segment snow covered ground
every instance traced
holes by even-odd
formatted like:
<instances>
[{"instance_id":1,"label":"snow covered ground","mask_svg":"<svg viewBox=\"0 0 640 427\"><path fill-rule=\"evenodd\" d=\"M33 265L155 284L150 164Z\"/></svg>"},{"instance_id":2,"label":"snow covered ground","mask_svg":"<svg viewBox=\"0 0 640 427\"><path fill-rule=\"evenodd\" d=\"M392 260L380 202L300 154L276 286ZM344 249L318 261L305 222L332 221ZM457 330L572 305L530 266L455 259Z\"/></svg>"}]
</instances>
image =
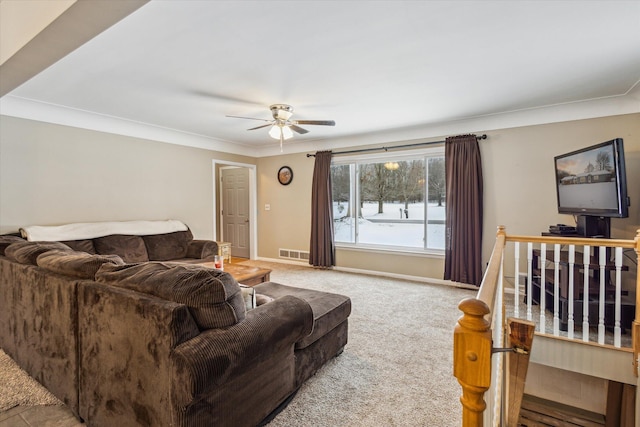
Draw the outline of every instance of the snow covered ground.
<instances>
[{"instance_id":1,"label":"snow covered ground","mask_svg":"<svg viewBox=\"0 0 640 427\"><path fill-rule=\"evenodd\" d=\"M368 244L378 244L403 247L424 248L424 203L410 204L408 208L408 220L404 213L404 203L384 203L383 208L384 213L378 214L378 203L365 203L362 209L362 216L359 220L358 226L359 232L359 243ZM436 221L427 225L428 248L435 249L444 249L445 243L445 207L429 203L427 213L429 222ZM346 214L346 206L334 203L334 218L335 238L337 242L354 242L354 231L353 218L343 218ZM412 223L416 220L422 221L419 223Z\"/></svg>"}]
</instances>

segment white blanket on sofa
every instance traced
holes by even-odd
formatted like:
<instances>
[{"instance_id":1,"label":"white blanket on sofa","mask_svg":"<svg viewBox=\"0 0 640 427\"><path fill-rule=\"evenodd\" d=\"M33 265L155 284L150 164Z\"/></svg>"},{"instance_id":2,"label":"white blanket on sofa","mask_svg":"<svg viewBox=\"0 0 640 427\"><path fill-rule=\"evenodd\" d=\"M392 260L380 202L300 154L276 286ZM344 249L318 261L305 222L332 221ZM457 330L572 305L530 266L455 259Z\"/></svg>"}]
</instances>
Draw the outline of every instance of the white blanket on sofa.
<instances>
[{"instance_id":1,"label":"white blanket on sofa","mask_svg":"<svg viewBox=\"0 0 640 427\"><path fill-rule=\"evenodd\" d=\"M161 234L179 231L185 231L189 228L179 220L154 220L152 221L127 221L84 223L75 223L57 226L28 226L20 229L21 236L29 241L67 241L74 240L89 239L117 234L134 235L142 235Z\"/></svg>"}]
</instances>

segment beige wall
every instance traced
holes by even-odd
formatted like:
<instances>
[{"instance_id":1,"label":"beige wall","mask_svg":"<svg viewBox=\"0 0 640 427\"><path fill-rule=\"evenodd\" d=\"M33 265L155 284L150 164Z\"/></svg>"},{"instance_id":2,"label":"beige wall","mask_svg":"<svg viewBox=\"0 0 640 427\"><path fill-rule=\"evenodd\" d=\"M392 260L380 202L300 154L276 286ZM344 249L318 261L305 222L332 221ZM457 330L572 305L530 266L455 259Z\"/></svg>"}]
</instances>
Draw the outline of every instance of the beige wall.
<instances>
[{"instance_id":1,"label":"beige wall","mask_svg":"<svg viewBox=\"0 0 640 427\"><path fill-rule=\"evenodd\" d=\"M213 238L213 183L212 158L253 164L255 159L211 151L168 144L4 116L0 116L0 233L15 232L20 226L115 220L158 219L180 219L192 229L195 238Z\"/></svg>"},{"instance_id":2,"label":"beige wall","mask_svg":"<svg viewBox=\"0 0 640 427\"><path fill-rule=\"evenodd\" d=\"M628 181L628 191L632 201L629 219L612 219L612 234L616 237L632 239L640 225L640 114L633 114L552 124L496 130L478 130L477 134L488 133L488 139L480 142L483 162L484 186L484 221L483 266L488 261L493 245L497 225L506 225L508 233L538 235L553 223L575 224L573 217L557 214L553 156L618 137L624 138ZM278 258L278 248L308 250L310 234L310 192L314 160L302 153L258 159L259 253L261 257ZM337 265L341 267L387 272L412 276L442 278L444 269L443 257L435 257L389 254L338 249L336 255ZM276 179L277 170L284 165L292 166L295 180L288 186L281 186ZM265 202L271 205L271 211L264 211Z\"/></svg>"},{"instance_id":3,"label":"beige wall","mask_svg":"<svg viewBox=\"0 0 640 427\"><path fill-rule=\"evenodd\" d=\"M213 184L212 159L257 165L258 257L278 259L278 248L308 250L310 235L310 196L314 158L307 158L305 154L287 154L257 159L48 124L2 116L0 126L0 232L10 232L29 224L55 224L82 221L179 218L186 222L200 239L214 237L212 204ZM617 137L624 137L631 206L629 219L612 219L614 237L632 238L640 225L640 114L634 114L553 124L487 131L489 138L481 142L484 173L485 202L483 258L486 264L492 247L496 228L499 224L506 225L508 233L537 235L551 224L559 222L573 224L573 217L557 214L553 173L553 156ZM443 278L443 257L390 254L339 249L336 254L338 267L387 272L400 275ZM294 179L289 186L280 186L276 177L278 169L286 164L293 169Z\"/></svg>"},{"instance_id":4,"label":"beige wall","mask_svg":"<svg viewBox=\"0 0 640 427\"><path fill-rule=\"evenodd\" d=\"M258 186L257 190L258 230L258 253L260 257L271 258L278 258L278 248L300 250L309 250L311 205L311 190L314 158L307 158L305 154L286 154L279 156L262 158L257 160L257 170ZM293 174L293 179L289 185L281 185L277 179L277 171L284 165L291 167ZM270 204L270 210L265 210L265 204Z\"/></svg>"},{"instance_id":5,"label":"beige wall","mask_svg":"<svg viewBox=\"0 0 640 427\"><path fill-rule=\"evenodd\" d=\"M482 149L485 196L484 238L483 253L486 260L493 244L492 238L498 225L506 225L508 233L537 235L551 224L560 223L575 225L574 217L557 213L553 157L564 153L618 137L624 138L628 185L628 193L632 200L628 219L611 219L613 237L633 239L636 229L640 227L640 114L634 114L602 118L500 130L488 132L489 139L481 142Z\"/></svg>"}]
</instances>

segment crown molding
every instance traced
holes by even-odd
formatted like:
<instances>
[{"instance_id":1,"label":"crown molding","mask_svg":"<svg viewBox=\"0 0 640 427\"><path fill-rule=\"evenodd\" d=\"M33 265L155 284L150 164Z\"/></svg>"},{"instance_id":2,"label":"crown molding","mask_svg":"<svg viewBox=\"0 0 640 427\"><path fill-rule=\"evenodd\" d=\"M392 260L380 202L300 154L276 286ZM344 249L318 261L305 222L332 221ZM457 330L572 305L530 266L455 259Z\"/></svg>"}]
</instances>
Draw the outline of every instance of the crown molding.
<instances>
[{"instance_id":1,"label":"crown molding","mask_svg":"<svg viewBox=\"0 0 640 427\"><path fill-rule=\"evenodd\" d=\"M515 111L463 118L456 120L333 138L290 142L285 144L285 154L291 154L403 141L422 140L454 134L470 133L579 120L636 113L640 112L640 84L636 84L630 91L623 95ZM260 149L196 134L94 113L7 95L0 99L0 114L10 116L132 137L258 158L282 155L279 146L271 146Z\"/></svg>"}]
</instances>

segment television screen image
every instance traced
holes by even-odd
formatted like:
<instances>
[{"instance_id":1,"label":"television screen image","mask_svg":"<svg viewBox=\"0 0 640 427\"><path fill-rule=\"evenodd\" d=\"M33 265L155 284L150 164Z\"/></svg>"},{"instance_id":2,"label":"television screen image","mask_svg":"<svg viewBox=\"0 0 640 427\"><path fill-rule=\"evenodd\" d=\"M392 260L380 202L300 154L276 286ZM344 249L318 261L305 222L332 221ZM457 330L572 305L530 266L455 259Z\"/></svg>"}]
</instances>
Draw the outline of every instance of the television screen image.
<instances>
[{"instance_id":1,"label":"television screen image","mask_svg":"<svg viewBox=\"0 0 640 427\"><path fill-rule=\"evenodd\" d=\"M623 217L627 215L626 180L624 165L624 154L621 139L616 139L580 150L555 157L556 182L559 213L566 213Z\"/></svg>"}]
</instances>

